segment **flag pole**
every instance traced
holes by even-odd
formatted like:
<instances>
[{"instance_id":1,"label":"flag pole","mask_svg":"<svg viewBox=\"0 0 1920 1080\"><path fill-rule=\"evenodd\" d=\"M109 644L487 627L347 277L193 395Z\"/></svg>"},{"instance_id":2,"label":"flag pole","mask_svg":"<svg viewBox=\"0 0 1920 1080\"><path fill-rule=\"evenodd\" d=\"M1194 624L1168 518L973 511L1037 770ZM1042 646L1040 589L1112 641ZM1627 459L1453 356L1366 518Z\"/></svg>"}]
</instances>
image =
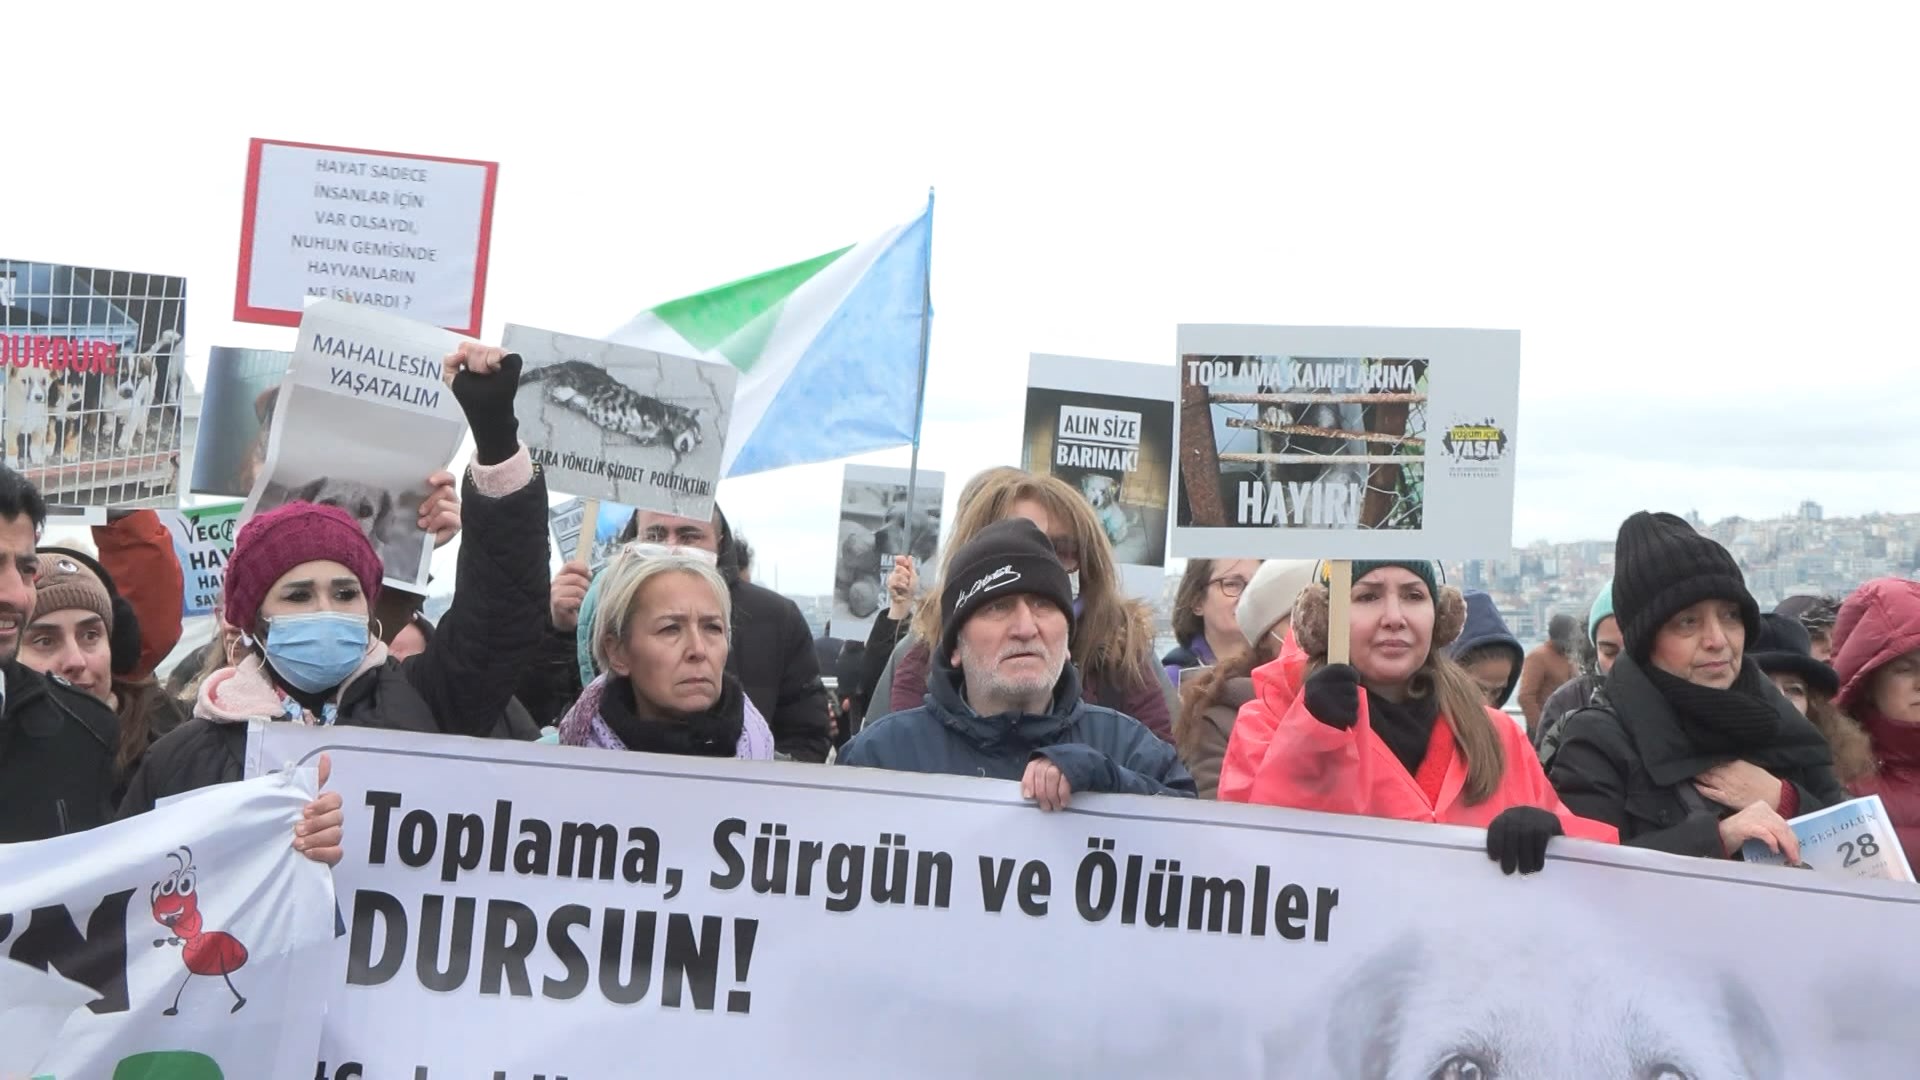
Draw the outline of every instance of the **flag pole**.
<instances>
[{"instance_id":1,"label":"flag pole","mask_svg":"<svg viewBox=\"0 0 1920 1080\"><path fill-rule=\"evenodd\" d=\"M920 351L916 393L915 413L911 451L906 510L905 554L911 557L916 519L917 477L928 367L931 307L931 237L934 190L930 185L927 208L928 234L926 249L927 266L924 278L923 304L921 315Z\"/></svg>"}]
</instances>

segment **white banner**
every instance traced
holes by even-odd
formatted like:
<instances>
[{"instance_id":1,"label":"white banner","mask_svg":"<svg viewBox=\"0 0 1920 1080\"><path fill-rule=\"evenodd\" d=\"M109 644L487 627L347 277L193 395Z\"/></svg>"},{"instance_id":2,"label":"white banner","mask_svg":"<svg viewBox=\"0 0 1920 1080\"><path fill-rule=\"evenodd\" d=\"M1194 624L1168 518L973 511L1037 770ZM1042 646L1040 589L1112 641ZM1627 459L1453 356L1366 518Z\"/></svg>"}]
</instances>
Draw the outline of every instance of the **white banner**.
<instances>
[{"instance_id":1,"label":"white banner","mask_svg":"<svg viewBox=\"0 0 1920 1080\"><path fill-rule=\"evenodd\" d=\"M92 831L38 842L0 846L0 1077L47 1080L116 1080L139 1077L226 1079L310 1076L320 1031L336 919L328 870L292 850L293 829L318 780L312 769L242 783L218 785L143 815Z\"/></svg>"},{"instance_id":2,"label":"white banner","mask_svg":"<svg viewBox=\"0 0 1920 1080\"><path fill-rule=\"evenodd\" d=\"M1520 339L1517 331L1183 325L1180 329L1173 550L1184 557L1463 559L1505 555L1511 548Z\"/></svg>"},{"instance_id":3,"label":"white banner","mask_svg":"<svg viewBox=\"0 0 1920 1080\"><path fill-rule=\"evenodd\" d=\"M351 928L345 978L330 995L320 1074L391 1078L679 1075L812 1077L1147 1076L1266 1077L1780 1077L1905 1075L1920 1052L1920 979L1895 958L1920 929L1920 890L1559 840L1542 875L1506 878L1485 856L1480 831L1159 798L1090 796L1051 816L1021 802L1014 783L818 766L722 761L272 723L250 738L250 767L310 761L327 749L347 807L347 856L336 875Z\"/></svg>"}]
</instances>

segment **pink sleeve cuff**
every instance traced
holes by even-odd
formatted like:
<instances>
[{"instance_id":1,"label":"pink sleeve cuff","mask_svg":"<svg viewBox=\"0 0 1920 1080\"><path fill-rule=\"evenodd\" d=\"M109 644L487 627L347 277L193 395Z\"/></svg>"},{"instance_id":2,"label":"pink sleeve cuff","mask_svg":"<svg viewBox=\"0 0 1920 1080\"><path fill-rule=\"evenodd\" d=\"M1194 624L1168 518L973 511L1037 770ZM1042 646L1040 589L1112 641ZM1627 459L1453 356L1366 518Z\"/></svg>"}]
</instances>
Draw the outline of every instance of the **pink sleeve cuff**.
<instances>
[{"instance_id":1,"label":"pink sleeve cuff","mask_svg":"<svg viewBox=\"0 0 1920 1080\"><path fill-rule=\"evenodd\" d=\"M508 459L496 465L484 466L476 462L469 465L469 474L478 493L491 498L501 498L522 488L531 482L534 472L528 449L523 442L516 453Z\"/></svg>"},{"instance_id":2,"label":"pink sleeve cuff","mask_svg":"<svg viewBox=\"0 0 1920 1080\"><path fill-rule=\"evenodd\" d=\"M1783 819L1790 819L1797 814L1799 807L1799 794L1797 788L1790 782L1784 779L1780 781L1781 788L1778 812Z\"/></svg>"}]
</instances>

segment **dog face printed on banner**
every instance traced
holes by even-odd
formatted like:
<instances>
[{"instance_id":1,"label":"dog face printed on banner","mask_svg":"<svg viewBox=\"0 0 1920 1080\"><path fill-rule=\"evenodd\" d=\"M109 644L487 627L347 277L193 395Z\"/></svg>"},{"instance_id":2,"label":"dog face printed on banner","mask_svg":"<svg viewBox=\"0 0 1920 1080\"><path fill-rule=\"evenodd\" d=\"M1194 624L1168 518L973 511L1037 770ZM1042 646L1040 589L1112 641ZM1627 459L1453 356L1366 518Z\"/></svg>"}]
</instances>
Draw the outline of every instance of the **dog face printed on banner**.
<instances>
[{"instance_id":1,"label":"dog face printed on banner","mask_svg":"<svg viewBox=\"0 0 1920 1080\"><path fill-rule=\"evenodd\" d=\"M1080 479L1080 488L1101 523L1110 543L1117 545L1125 541L1131 533L1131 522L1120 504L1122 484L1119 478L1107 474L1089 473Z\"/></svg>"},{"instance_id":2,"label":"dog face printed on banner","mask_svg":"<svg viewBox=\"0 0 1920 1080\"><path fill-rule=\"evenodd\" d=\"M409 505L404 496L361 482L343 478L321 477L289 492L287 501L302 501L337 507L352 516L362 529L389 574L409 578L419 558L415 550L420 538L413 513L400 512L402 505L416 507L425 497L424 492Z\"/></svg>"},{"instance_id":3,"label":"dog face printed on banner","mask_svg":"<svg viewBox=\"0 0 1920 1080\"><path fill-rule=\"evenodd\" d=\"M1292 1031L1294 1046L1275 1055L1307 1075L1337 1080L1548 1080L1581 1076L1641 1080L1775 1080L1786 1076L1781 1045L1762 1005L1747 988L1726 974L1684 966L1655 951L1601 945L1587 937L1576 952L1551 937L1510 936L1470 942L1465 934L1421 932L1382 950L1347 977L1330 998L1326 1013Z\"/></svg>"},{"instance_id":4,"label":"dog face printed on banner","mask_svg":"<svg viewBox=\"0 0 1920 1080\"><path fill-rule=\"evenodd\" d=\"M52 373L45 368L12 368L6 372L6 429L9 435L6 456L8 464L13 466L42 464L47 461L50 447L47 431L51 417L49 404L54 394Z\"/></svg>"},{"instance_id":5,"label":"dog face printed on banner","mask_svg":"<svg viewBox=\"0 0 1920 1080\"><path fill-rule=\"evenodd\" d=\"M112 397L116 447L123 454L132 450L136 438L145 430L149 411L156 398L158 379L158 354L176 344L181 337L175 330L165 330L150 349L134 353L123 362L119 369Z\"/></svg>"}]
</instances>

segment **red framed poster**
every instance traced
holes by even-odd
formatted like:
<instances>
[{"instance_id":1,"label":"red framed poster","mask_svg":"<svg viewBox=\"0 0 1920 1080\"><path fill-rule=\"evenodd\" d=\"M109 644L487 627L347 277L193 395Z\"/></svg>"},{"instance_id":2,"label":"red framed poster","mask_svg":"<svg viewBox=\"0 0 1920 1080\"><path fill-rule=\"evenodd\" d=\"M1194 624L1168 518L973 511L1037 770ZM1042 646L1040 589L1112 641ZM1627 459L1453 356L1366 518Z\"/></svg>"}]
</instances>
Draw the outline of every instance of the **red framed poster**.
<instances>
[{"instance_id":1,"label":"red framed poster","mask_svg":"<svg viewBox=\"0 0 1920 1080\"><path fill-rule=\"evenodd\" d=\"M375 306L469 336L480 334L498 162L258 139L250 140L234 310L234 320L296 327L309 296Z\"/></svg>"}]
</instances>

